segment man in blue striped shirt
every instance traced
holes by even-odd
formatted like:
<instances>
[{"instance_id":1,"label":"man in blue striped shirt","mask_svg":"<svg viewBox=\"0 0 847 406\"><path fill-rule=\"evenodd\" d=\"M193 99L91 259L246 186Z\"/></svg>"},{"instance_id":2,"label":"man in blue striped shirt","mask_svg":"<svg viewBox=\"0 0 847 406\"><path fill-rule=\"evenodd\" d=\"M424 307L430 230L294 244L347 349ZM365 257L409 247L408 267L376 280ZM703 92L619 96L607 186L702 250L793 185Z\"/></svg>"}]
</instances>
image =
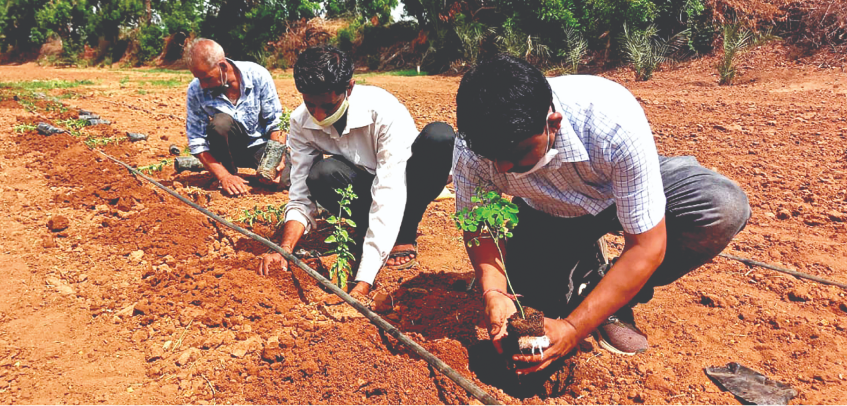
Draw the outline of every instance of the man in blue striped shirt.
<instances>
[{"instance_id":1,"label":"man in blue striped shirt","mask_svg":"<svg viewBox=\"0 0 847 406\"><path fill-rule=\"evenodd\" d=\"M284 143L286 141L279 128L282 109L271 74L264 68L252 62L237 62L225 57L222 47L214 41L207 39L199 39L193 43L188 52L188 66L195 78L190 84L187 93L187 108L186 129L190 152L218 179L223 190L233 196L239 196L247 193L247 181L238 175L237 168L257 168L269 139ZM279 174L273 183L278 184L286 182L285 162L281 162L277 170Z\"/></svg>"},{"instance_id":2,"label":"man in blue striped shirt","mask_svg":"<svg viewBox=\"0 0 847 406\"><path fill-rule=\"evenodd\" d=\"M632 306L652 299L654 286L667 285L712 259L742 230L751 214L747 196L734 182L699 165L693 157L664 158L658 155L647 118L635 98L623 86L596 76L569 76L548 79L527 61L500 55L471 69L462 80L456 97L459 138L455 144L453 174L457 192L457 211L474 206L471 198L477 188L515 196L519 221L504 247L508 275L515 292L508 292L504 266L492 241L476 232L465 232L466 243L479 237L480 245L467 248L481 286L492 341L501 353L506 319L516 311L512 293L524 295L520 302L545 312L545 332L550 344L540 355L513 355L512 360L521 363L518 374L541 370L572 351L581 339L595 332L601 346L615 353L633 355L647 350L647 336L635 326ZM609 266L598 244L606 233L623 231L625 245L621 255Z\"/></svg>"}]
</instances>

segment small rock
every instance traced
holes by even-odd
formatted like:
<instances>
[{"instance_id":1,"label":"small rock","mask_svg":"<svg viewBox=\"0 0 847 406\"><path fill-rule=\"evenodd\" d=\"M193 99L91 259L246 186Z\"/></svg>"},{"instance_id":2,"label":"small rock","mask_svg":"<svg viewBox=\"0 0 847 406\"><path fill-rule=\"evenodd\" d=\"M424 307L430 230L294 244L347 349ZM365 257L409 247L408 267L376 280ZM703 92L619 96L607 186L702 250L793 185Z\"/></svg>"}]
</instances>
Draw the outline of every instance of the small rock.
<instances>
[{"instance_id":1,"label":"small rock","mask_svg":"<svg viewBox=\"0 0 847 406\"><path fill-rule=\"evenodd\" d=\"M165 351L162 346L154 343L148 347L146 354L146 362L153 362L160 359L164 356Z\"/></svg>"},{"instance_id":2,"label":"small rock","mask_svg":"<svg viewBox=\"0 0 847 406\"><path fill-rule=\"evenodd\" d=\"M140 343L145 341L149 338L149 334L147 330L145 329L140 329L133 333L132 337L132 341L136 343Z\"/></svg>"},{"instance_id":3,"label":"small rock","mask_svg":"<svg viewBox=\"0 0 847 406\"><path fill-rule=\"evenodd\" d=\"M395 313L391 313L387 315L386 316L385 318L391 321L398 322L401 320L401 316L399 314Z\"/></svg>"},{"instance_id":4,"label":"small rock","mask_svg":"<svg viewBox=\"0 0 847 406\"><path fill-rule=\"evenodd\" d=\"M810 295L808 290L804 287L798 287L788 293L789 300L793 301L802 302L811 301L812 299L811 295Z\"/></svg>"},{"instance_id":5,"label":"small rock","mask_svg":"<svg viewBox=\"0 0 847 406\"><path fill-rule=\"evenodd\" d=\"M782 220L786 220L791 218L792 216L791 212L788 209L785 208L781 209L777 212L777 218Z\"/></svg>"},{"instance_id":6,"label":"small rock","mask_svg":"<svg viewBox=\"0 0 847 406\"><path fill-rule=\"evenodd\" d=\"M223 334L217 334L209 337L205 340L201 346L201 348L206 349L215 349L222 345L224 336Z\"/></svg>"},{"instance_id":7,"label":"small rock","mask_svg":"<svg viewBox=\"0 0 847 406\"><path fill-rule=\"evenodd\" d=\"M261 348L261 340L258 336L254 336L249 339L235 343L232 347L230 354L236 358L243 358L246 354L254 352Z\"/></svg>"},{"instance_id":8,"label":"small rock","mask_svg":"<svg viewBox=\"0 0 847 406\"><path fill-rule=\"evenodd\" d=\"M54 232L58 232L64 230L68 228L70 224L69 220L65 217L60 215L61 216L54 216L48 221L47 226L50 230Z\"/></svg>"},{"instance_id":9,"label":"small rock","mask_svg":"<svg viewBox=\"0 0 847 406\"><path fill-rule=\"evenodd\" d=\"M714 294L708 293L702 293L701 296L700 303L706 306L716 308L721 308L725 307L725 303L723 299Z\"/></svg>"},{"instance_id":10,"label":"small rock","mask_svg":"<svg viewBox=\"0 0 847 406\"><path fill-rule=\"evenodd\" d=\"M57 292L62 295L65 296L75 295L75 290L70 286L65 284L66 285L61 285L57 287Z\"/></svg>"},{"instance_id":11,"label":"small rock","mask_svg":"<svg viewBox=\"0 0 847 406\"><path fill-rule=\"evenodd\" d=\"M80 274L77 278L77 282L80 283L87 281L88 277L87 274Z\"/></svg>"},{"instance_id":12,"label":"small rock","mask_svg":"<svg viewBox=\"0 0 847 406\"><path fill-rule=\"evenodd\" d=\"M42 237L42 246L45 248L54 248L58 245L53 235L46 235Z\"/></svg>"},{"instance_id":13,"label":"small rock","mask_svg":"<svg viewBox=\"0 0 847 406\"><path fill-rule=\"evenodd\" d=\"M178 358L176 362L177 366L184 366L188 364L197 360L201 354L201 351L196 348L190 348L182 353Z\"/></svg>"},{"instance_id":14,"label":"small rock","mask_svg":"<svg viewBox=\"0 0 847 406\"><path fill-rule=\"evenodd\" d=\"M384 292L380 292L375 295L371 304L371 309L378 313L382 313L390 311L393 307L392 301L390 295Z\"/></svg>"},{"instance_id":15,"label":"small rock","mask_svg":"<svg viewBox=\"0 0 847 406\"><path fill-rule=\"evenodd\" d=\"M115 314L118 318L124 319L132 317L135 311L135 304L134 304L127 306L122 309L116 313Z\"/></svg>"},{"instance_id":16,"label":"small rock","mask_svg":"<svg viewBox=\"0 0 847 406\"><path fill-rule=\"evenodd\" d=\"M129 254L128 259L133 262L140 262L144 255L144 251L142 250L136 250L138 251L134 251Z\"/></svg>"},{"instance_id":17,"label":"small rock","mask_svg":"<svg viewBox=\"0 0 847 406\"><path fill-rule=\"evenodd\" d=\"M310 376L316 374L320 370L318 364L313 360L309 359L301 364L301 372L306 376Z\"/></svg>"},{"instance_id":18,"label":"small rock","mask_svg":"<svg viewBox=\"0 0 847 406\"><path fill-rule=\"evenodd\" d=\"M844 214L834 210L831 210L826 213L830 220L834 221L839 222L845 221L845 218L847 218L847 215Z\"/></svg>"},{"instance_id":19,"label":"small rock","mask_svg":"<svg viewBox=\"0 0 847 406\"><path fill-rule=\"evenodd\" d=\"M282 351L278 346L275 348L271 346L268 346L263 349L261 356L263 360L271 364L277 362L283 362L285 358Z\"/></svg>"}]
</instances>

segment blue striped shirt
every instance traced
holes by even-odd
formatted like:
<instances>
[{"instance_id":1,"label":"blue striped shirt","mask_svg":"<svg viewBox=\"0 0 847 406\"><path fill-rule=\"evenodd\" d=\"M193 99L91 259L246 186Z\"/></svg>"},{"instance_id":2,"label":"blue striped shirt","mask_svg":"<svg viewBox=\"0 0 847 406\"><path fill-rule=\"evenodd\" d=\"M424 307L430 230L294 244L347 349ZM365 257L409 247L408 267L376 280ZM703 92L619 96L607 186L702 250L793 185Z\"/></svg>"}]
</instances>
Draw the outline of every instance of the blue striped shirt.
<instances>
[{"instance_id":1,"label":"blue striped shirt","mask_svg":"<svg viewBox=\"0 0 847 406\"><path fill-rule=\"evenodd\" d=\"M526 177L515 179L498 172L494 163L473 153L461 139L457 140L454 151L453 172L457 198L456 211L473 206L471 199L476 187L523 198L530 207L555 217L575 217L589 214L595 215L614 204L624 231L631 234L640 234L655 227L664 217L666 203L658 156L651 129L643 110L632 94L621 85L600 77L573 75L548 79L552 89L554 108L564 116L561 128L555 136L554 148L559 152L550 163ZM579 230L562 230L568 232L579 232Z\"/></svg>"},{"instance_id":2,"label":"blue striped shirt","mask_svg":"<svg viewBox=\"0 0 847 406\"><path fill-rule=\"evenodd\" d=\"M211 118L217 113L225 113L244 126L248 135L253 139L247 146L252 147L266 143L271 132L279 130L282 109L272 76L265 68L255 63L227 60L241 72L241 94L235 106L224 94L213 95L211 91L202 89L199 82L196 78L189 84L186 103L187 109L186 130L190 152L193 156L210 149L206 138L206 130Z\"/></svg>"}]
</instances>

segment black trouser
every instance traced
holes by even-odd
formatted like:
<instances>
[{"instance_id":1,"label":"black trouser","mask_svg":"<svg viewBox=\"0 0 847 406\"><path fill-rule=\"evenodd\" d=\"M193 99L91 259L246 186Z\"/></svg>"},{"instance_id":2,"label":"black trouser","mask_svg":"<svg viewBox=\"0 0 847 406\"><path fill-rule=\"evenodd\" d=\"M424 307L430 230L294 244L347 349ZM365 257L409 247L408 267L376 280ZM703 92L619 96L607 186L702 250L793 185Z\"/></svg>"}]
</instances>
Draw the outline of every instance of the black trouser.
<instances>
[{"instance_id":1,"label":"black trouser","mask_svg":"<svg viewBox=\"0 0 847 406\"><path fill-rule=\"evenodd\" d=\"M417 229L428 204L438 196L447 182L452 162L452 156L455 134L451 126L445 123L435 122L427 125L413 143L411 156L407 162L406 173L407 199L404 214L396 244L410 244L416 241ZM315 163L310 170L307 183L312 198L334 215L339 212L337 188L345 188L351 184L358 198L350 204L353 221L357 224L356 249L360 251L369 223L369 214L372 201L371 189L375 176L363 169L354 165L341 156L334 156Z\"/></svg>"},{"instance_id":2,"label":"black trouser","mask_svg":"<svg viewBox=\"0 0 847 406\"><path fill-rule=\"evenodd\" d=\"M237 168L257 168L267 144L250 147L247 146L256 139L249 137L243 126L226 113L217 113L207 126L206 136L208 141L211 155L227 169L233 175L237 174Z\"/></svg>"},{"instance_id":3,"label":"black trouser","mask_svg":"<svg viewBox=\"0 0 847 406\"><path fill-rule=\"evenodd\" d=\"M622 230L615 204L595 216L589 215L573 218L557 218L531 208L522 200L516 197L515 202L519 207L519 222L507 244L506 267L516 293L524 295L522 302L545 312L548 317L563 317L573 310L602 277L607 268L598 265L596 241L608 233ZM737 233L743 229L751 214L748 199L739 186L727 178L703 167L692 157L660 158L661 174L667 201L665 218L667 234L667 246L664 260L632 302L645 303L653 297L654 287L669 284L709 261L722 251Z\"/></svg>"}]
</instances>

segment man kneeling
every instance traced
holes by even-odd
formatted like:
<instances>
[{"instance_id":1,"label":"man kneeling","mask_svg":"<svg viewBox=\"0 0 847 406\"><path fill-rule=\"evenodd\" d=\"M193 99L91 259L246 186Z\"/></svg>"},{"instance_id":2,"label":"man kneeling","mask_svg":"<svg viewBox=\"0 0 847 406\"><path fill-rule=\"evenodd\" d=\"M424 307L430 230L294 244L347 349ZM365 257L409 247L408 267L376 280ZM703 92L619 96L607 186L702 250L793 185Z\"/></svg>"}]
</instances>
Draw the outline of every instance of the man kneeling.
<instances>
[{"instance_id":1,"label":"man kneeling","mask_svg":"<svg viewBox=\"0 0 847 406\"><path fill-rule=\"evenodd\" d=\"M636 99L623 86L599 77L576 75L549 79L526 61L500 55L475 67L462 78L456 100L460 140L456 142L454 172L458 210L470 207L476 187L514 196L520 220L503 249L510 280L522 303L545 312L544 329L550 345L540 355L514 355L512 360L529 364L517 373L526 373L543 369L556 359L568 354L583 338L595 331L601 346L615 353L633 355L647 350L647 336L635 326L632 306L652 299L654 287L669 284L714 258L742 230L750 216L749 200L739 186L725 177L699 165L693 157L659 157L649 123ZM506 330L503 322L516 311L496 248L490 239L479 239L482 243L467 249L481 285L490 334L498 350ZM625 247L613 265L603 264L596 244L606 233L623 231ZM472 241L479 234L465 232L465 241Z\"/></svg>"},{"instance_id":2,"label":"man kneeling","mask_svg":"<svg viewBox=\"0 0 847 406\"><path fill-rule=\"evenodd\" d=\"M367 295L382 264L401 269L414 265L417 252L416 238L418 225L429 203L439 195L448 180L455 136L452 127L444 123L430 123L419 133L407 109L392 95L380 88L369 86L354 86L352 63L346 54L335 48L327 46L308 49L300 54L294 68L295 85L305 101L292 113L289 139L292 163L290 201L286 207L281 247L291 252L303 234L315 227L316 202L332 213L339 213L339 196L334 190L352 185L358 198L351 202L352 219L356 225L356 247L360 256L354 291ZM278 253L264 255L259 274L267 274L272 264L279 264L282 269L287 269L287 261Z\"/></svg>"}]
</instances>

